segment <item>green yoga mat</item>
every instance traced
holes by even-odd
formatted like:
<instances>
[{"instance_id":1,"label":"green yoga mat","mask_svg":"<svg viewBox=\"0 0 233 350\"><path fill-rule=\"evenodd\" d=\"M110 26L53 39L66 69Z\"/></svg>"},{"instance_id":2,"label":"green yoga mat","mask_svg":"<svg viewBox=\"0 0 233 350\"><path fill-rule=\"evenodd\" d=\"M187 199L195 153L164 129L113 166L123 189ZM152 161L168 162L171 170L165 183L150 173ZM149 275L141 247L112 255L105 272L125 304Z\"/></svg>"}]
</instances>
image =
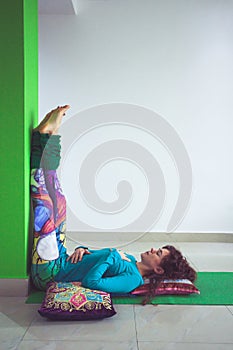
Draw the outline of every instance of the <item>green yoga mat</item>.
<instances>
[{"instance_id":1,"label":"green yoga mat","mask_svg":"<svg viewBox=\"0 0 233 350\"><path fill-rule=\"evenodd\" d=\"M196 287L200 290L200 295L196 294L186 295L169 295L157 296L151 299L151 304L172 304L195 305L233 305L233 272L198 272L197 279L195 283ZM141 304L143 297L130 297L127 296L123 297L113 297L113 304ZM41 304L43 300L45 293L40 291L32 291L26 301L27 304Z\"/></svg>"}]
</instances>

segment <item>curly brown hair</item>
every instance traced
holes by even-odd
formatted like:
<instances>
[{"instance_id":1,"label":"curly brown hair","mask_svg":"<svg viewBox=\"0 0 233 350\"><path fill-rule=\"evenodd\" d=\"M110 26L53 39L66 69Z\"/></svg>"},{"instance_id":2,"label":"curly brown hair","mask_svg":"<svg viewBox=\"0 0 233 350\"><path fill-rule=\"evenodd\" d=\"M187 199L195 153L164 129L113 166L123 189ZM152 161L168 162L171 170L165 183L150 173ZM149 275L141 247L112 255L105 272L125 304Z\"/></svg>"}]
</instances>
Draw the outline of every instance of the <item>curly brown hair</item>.
<instances>
[{"instance_id":1,"label":"curly brown hair","mask_svg":"<svg viewBox=\"0 0 233 350\"><path fill-rule=\"evenodd\" d=\"M169 250L169 254L165 256L162 260L160 266L164 269L164 273L160 275L155 273L151 274L153 275L146 276L149 281L149 290L142 303L145 305L152 297L156 295L156 289L161 281L165 279L188 279L192 282L194 282L197 276L196 272L189 264L186 259L181 253L181 252L174 247L175 246L167 245L161 248Z\"/></svg>"}]
</instances>

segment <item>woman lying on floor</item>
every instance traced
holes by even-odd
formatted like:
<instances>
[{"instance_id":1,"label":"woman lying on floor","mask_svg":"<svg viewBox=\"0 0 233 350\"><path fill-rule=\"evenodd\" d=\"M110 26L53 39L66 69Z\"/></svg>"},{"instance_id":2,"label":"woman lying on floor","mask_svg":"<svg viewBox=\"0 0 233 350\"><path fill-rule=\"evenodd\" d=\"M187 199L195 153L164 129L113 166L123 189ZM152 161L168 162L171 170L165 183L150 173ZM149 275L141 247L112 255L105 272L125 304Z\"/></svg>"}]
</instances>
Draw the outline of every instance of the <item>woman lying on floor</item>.
<instances>
[{"instance_id":1,"label":"woman lying on floor","mask_svg":"<svg viewBox=\"0 0 233 350\"><path fill-rule=\"evenodd\" d=\"M185 278L194 281L196 277L196 273L179 251L170 245L157 249L152 248L141 254L141 261L137 261L133 256L122 252L114 248L108 248L97 250L90 250L85 247L79 247L75 249L74 253L68 256L65 244L66 201L61 189L56 170L59 166L61 149L60 142L61 137L58 133L62 118L70 107L67 105L62 107L58 107L50 112L33 132L31 150L31 192L34 214L34 241L33 246L31 276L34 284L38 289L45 290L47 282L53 281L68 282L80 281L83 287L114 293L127 293L144 284L144 277L150 278L151 290L152 295L158 283L163 279L170 279Z\"/></svg>"}]
</instances>

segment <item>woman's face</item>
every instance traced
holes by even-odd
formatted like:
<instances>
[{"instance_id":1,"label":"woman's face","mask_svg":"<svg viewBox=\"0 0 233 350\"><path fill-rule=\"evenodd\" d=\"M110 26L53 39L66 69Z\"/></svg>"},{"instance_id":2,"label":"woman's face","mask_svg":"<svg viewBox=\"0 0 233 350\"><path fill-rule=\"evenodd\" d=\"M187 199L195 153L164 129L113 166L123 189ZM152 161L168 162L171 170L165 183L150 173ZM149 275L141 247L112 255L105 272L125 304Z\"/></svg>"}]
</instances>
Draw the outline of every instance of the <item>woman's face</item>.
<instances>
[{"instance_id":1,"label":"woman's face","mask_svg":"<svg viewBox=\"0 0 233 350\"><path fill-rule=\"evenodd\" d=\"M142 261L144 265L153 270L157 273L160 273L158 269L160 266L162 259L169 254L170 254L169 250L164 248L154 249L156 248L151 248L150 250L143 253L141 253L141 261Z\"/></svg>"}]
</instances>

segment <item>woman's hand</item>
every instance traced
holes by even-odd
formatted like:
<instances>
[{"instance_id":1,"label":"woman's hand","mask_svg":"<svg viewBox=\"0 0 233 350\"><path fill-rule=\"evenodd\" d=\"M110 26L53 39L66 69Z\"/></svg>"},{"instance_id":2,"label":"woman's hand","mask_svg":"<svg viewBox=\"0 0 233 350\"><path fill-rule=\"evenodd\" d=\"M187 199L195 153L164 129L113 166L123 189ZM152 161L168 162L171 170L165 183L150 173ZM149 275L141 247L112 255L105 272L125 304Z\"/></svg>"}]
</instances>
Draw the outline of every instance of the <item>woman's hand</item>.
<instances>
[{"instance_id":1,"label":"woman's hand","mask_svg":"<svg viewBox=\"0 0 233 350\"><path fill-rule=\"evenodd\" d=\"M118 250L117 251L120 255L123 261L124 260L130 262L132 261L124 254L126 253L121 252L123 251Z\"/></svg>"},{"instance_id":2,"label":"woman's hand","mask_svg":"<svg viewBox=\"0 0 233 350\"><path fill-rule=\"evenodd\" d=\"M91 254L92 253L87 250L89 249L81 248L77 248L74 252L74 253L69 256L66 261L72 260L71 261L71 263L76 263L82 260L83 256L83 255L87 254Z\"/></svg>"}]
</instances>

